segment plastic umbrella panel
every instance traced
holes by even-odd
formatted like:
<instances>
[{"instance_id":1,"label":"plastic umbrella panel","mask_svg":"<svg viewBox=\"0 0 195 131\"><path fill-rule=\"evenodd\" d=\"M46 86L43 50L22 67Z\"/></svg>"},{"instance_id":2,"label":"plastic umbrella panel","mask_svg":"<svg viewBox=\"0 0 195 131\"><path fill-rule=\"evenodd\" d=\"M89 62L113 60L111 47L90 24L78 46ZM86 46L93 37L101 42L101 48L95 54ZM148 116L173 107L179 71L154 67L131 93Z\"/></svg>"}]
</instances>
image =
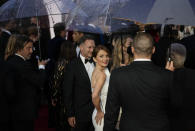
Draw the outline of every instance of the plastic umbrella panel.
<instances>
[{"instance_id":1,"label":"plastic umbrella panel","mask_svg":"<svg viewBox=\"0 0 195 131\"><path fill-rule=\"evenodd\" d=\"M76 8L73 9L72 12L71 11L67 20L67 26L72 25L85 25L92 24L100 27L101 28L105 28L106 25L108 20L106 19L110 19L112 15L112 12L115 12L113 11L123 7L128 0L81 0L76 3L77 4ZM81 16L79 13L79 9L85 12L86 14L86 16Z\"/></svg>"},{"instance_id":2,"label":"plastic umbrella panel","mask_svg":"<svg viewBox=\"0 0 195 131\"><path fill-rule=\"evenodd\" d=\"M66 14L70 12L75 6L75 4L70 0L10 0L0 7L0 21L3 21L18 18L23 18L35 16L53 15L60 14ZM53 9L54 7L55 9L55 10Z\"/></svg>"},{"instance_id":3,"label":"plastic umbrella panel","mask_svg":"<svg viewBox=\"0 0 195 131\"><path fill-rule=\"evenodd\" d=\"M195 25L195 16L194 14L195 4L193 0L146 0L130 0L129 3L128 1L124 7L124 8L119 9L114 15L113 13L113 17L123 18L130 19L145 23L150 23L169 24L188 25Z\"/></svg>"}]
</instances>

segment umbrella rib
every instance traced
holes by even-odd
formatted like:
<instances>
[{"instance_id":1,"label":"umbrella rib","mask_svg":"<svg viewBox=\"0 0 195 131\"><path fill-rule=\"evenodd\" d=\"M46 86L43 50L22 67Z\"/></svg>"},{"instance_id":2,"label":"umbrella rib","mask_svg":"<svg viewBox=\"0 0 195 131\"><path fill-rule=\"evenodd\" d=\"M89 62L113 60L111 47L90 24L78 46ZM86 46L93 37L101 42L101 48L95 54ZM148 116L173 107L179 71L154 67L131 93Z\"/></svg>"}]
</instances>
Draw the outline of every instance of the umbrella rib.
<instances>
[{"instance_id":1,"label":"umbrella rib","mask_svg":"<svg viewBox=\"0 0 195 131\"><path fill-rule=\"evenodd\" d=\"M49 5L53 4L53 0L50 0L52 1L44 2L45 5ZM58 0L58 1L59 1L60 0Z\"/></svg>"},{"instance_id":2,"label":"umbrella rib","mask_svg":"<svg viewBox=\"0 0 195 131\"><path fill-rule=\"evenodd\" d=\"M109 0L108 8L107 8L105 21L104 22L104 27L106 25L107 17L109 12L110 6L110 4L111 0Z\"/></svg>"},{"instance_id":3,"label":"umbrella rib","mask_svg":"<svg viewBox=\"0 0 195 131\"><path fill-rule=\"evenodd\" d=\"M56 0L54 0L55 5L56 5L60 12L61 13L62 12L57 3Z\"/></svg>"},{"instance_id":4,"label":"umbrella rib","mask_svg":"<svg viewBox=\"0 0 195 131\"><path fill-rule=\"evenodd\" d=\"M50 12L51 14L51 11L47 5L46 7L49 13ZM54 25L54 20L52 16L51 17L53 23Z\"/></svg>"},{"instance_id":5,"label":"umbrella rib","mask_svg":"<svg viewBox=\"0 0 195 131\"><path fill-rule=\"evenodd\" d=\"M20 15L19 12L21 8L21 6L23 2L23 0L22 1L21 3L20 1L19 8L18 9L16 19L18 17L19 19ZM17 2L18 2L18 1L17 0ZM22 13L21 12L21 14L22 14Z\"/></svg>"}]
</instances>

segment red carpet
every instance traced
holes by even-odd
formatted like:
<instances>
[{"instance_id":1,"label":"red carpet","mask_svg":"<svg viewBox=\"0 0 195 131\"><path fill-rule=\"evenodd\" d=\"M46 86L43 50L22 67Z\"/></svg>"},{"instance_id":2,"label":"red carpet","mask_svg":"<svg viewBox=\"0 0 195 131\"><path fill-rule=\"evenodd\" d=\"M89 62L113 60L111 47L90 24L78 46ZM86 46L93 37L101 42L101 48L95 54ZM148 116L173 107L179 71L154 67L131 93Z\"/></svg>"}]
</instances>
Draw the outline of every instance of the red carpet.
<instances>
[{"instance_id":1,"label":"red carpet","mask_svg":"<svg viewBox=\"0 0 195 131\"><path fill-rule=\"evenodd\" d=\"M42 106L40 109L39 113L39 117L35 122L35 131L57 131L53 128L48 128L48 107L46 106Z\"/></svg>"}]
</instances>

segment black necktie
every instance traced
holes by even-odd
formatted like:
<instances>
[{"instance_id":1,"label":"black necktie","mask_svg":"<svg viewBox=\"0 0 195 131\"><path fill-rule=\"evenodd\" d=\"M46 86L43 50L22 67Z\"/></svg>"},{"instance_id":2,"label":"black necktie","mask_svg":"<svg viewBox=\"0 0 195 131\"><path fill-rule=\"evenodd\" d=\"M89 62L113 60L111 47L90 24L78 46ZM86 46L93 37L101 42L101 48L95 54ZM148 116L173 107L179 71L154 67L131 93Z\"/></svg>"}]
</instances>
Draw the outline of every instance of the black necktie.
<instances>
[{"instance_id":1,"label":"black necktie","mask_svg":"<svg viewBox=\"0 0 195 131\"><path fill-rule=\"evenodd\" d=\"M85 65L88 61L90 63L94 62L93 61L92 57L91 59L85 59Z\"/></svg>"}]
</instances>

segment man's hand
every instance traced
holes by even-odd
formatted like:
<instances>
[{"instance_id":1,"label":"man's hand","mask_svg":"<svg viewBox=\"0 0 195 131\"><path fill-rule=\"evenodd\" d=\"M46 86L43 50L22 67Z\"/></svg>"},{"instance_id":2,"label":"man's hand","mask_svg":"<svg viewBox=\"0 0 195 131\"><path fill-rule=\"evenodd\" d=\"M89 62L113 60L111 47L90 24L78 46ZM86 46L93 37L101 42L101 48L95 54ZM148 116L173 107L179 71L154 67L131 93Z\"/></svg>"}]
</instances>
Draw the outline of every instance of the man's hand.
<instances>
[{"instance_id":1,"label":"man's hand","mask_svg":"<svg viewBox=\"0 0 195 131\"><path fill-rule=\"evenodd\" d=\"M38 60L38 65L44 65L44 66L51 60L49 59L45 60L40 60L42 61Z\"/></svg>"},{"instance_id":2,"label":"man's hand","mask_svg":"<svg viewBox=\"0 0 195 131\"><path fill-rule=\"evenodd\" d=\"M175 69L173 65L173 61L167 61L165 69L166 67L167 70L174 71L174 69Z\"/></svg>"},{"instance_id":3,"label":"man's hand","mask_svg":"<svg viewBox=\"0 0 195 131\"><path fill-rule=\"evenodd\" d=\"M76 124L76 120L75 117L69 117L68 120L69 125L74 128Z\"/></svg>"}]
</instances>

